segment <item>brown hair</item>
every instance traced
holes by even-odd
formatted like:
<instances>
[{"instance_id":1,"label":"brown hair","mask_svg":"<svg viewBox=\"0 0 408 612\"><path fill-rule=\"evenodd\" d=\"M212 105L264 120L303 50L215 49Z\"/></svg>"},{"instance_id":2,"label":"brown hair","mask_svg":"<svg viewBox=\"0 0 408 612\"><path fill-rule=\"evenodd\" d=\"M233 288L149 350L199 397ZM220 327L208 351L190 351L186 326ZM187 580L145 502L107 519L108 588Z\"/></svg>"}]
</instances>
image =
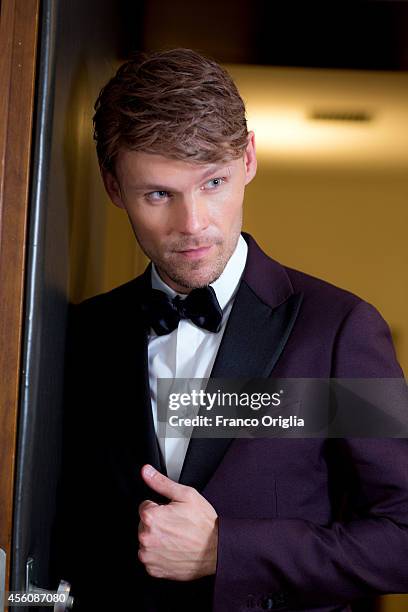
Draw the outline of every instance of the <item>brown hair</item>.
<instances>
[{"instance_id":1,"label":"brown hair","mask_svg":"<svg viewBox=\"0 0 408 612\"><path fill-rule=\"evenodd\" d=\"M192 162L215 163L238 158L243 154L247 144L247 129L244 103L230 75L214 61L190 49L180 48L141 55L124 63L101 91L95 104L94 127L94 137L96 141L99 163L102 168L113 172L116 158L121 149L140 151Z\"/></svg>"}]
</instances>

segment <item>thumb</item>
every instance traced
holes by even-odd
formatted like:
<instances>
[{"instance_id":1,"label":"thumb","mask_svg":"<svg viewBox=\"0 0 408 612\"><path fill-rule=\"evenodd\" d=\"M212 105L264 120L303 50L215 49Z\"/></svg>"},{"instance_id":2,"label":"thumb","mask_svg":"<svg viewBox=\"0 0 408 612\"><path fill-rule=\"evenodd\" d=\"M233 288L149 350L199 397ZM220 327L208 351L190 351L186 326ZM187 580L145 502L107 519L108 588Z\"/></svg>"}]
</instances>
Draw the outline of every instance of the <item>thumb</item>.
<instances>
[{"instance_id":1,"label":"thumb","mask_svg":"<svg viewBox=\"0 0 408 612\"><path fill-rule=\"evenodd\" d=\"M177 501L181 502L186 501L187 492L191 488L184 485L182 485L174 481L157 471L153 466L147 464L142 467L141 474L143 479L148 486L153 490L172 501Z\"/></svg>"}]
</instances>

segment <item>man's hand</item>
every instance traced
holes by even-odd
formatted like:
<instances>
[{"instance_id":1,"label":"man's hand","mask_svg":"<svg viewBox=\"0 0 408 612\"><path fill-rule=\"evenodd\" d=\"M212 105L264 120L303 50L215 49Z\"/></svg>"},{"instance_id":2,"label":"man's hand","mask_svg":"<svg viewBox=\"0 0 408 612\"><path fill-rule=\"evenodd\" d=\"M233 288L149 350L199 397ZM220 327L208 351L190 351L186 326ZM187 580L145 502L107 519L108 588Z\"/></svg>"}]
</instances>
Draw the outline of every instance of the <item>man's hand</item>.
<instances>
[{"instance_id":1,"label":"man's hand","mask_svg":"<svg viewBox=\"0 0 408 612\"><path fill-rule=\"evenodd\" d=\"M210 503L193 488L177 483L162 474L149 465L144 465L141 472L143 479L150 488L169 499L170 504L160 505L148 500L143 501L139 507L140 520L138 529L139 545L139 559L145 566L147 571L151 576L182 581L192 580L215 573L216 565L218 536L217 513Z\"/></svg>"}]
</instances>

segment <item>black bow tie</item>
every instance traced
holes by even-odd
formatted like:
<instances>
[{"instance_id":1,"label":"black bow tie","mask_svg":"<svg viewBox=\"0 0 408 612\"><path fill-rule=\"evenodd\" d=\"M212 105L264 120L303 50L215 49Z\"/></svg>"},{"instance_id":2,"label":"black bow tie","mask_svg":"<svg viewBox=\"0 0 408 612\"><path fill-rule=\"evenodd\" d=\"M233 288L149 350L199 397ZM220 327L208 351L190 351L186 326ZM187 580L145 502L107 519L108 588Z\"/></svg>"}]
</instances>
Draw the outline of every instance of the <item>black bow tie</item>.
<instances>
[{"instance_id":1,"label":"black bow tie","mask_svg":"<svg viewBox=\"0 0 408 612\"><path fill-rule=\"evenodd\" d=\"M169 333L176 329L181 319L190 319L195 325L213 332L218 332L221 326L222 316L222 310L218 302L214 289L208 285L207 287L194 289L188 294L187 298L181 299L179 295L172 299L165 293L159 290L151 289L149 294L141 303L142 309L150 325L158 335L164 335Z\"/></svg>"}]
</instances>

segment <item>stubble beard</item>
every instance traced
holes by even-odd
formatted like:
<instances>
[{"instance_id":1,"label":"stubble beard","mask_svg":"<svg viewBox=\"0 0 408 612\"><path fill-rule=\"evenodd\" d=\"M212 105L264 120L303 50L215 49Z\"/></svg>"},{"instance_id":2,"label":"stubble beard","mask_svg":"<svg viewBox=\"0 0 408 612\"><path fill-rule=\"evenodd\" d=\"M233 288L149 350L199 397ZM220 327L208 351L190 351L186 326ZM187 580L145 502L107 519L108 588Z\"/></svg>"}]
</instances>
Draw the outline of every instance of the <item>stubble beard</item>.
<instances>
[{"instance_id":1,"label":"stubble beard","mask_svg":"<svg viewBox=\"0 0 408 612\"><path fill-rule=\"evenodd\" d=\"M210 266L200 273L203 266L202 260L180 262L176 263L172 261L157 257L148 250L136 234L136 238L142 250L155 264L163 280L163 273L174 283L178 286L187 290L208 286L220 277L235 249L241 232L241 225L229 240L225 248L220 248L217 256ZM217 241L213 244L216 248L226 243L221 241Z\"/></svg>"},{"instance_id":2,"label":"stubble beard","mask_svg":"<svg viewBox=\"0 0 408 612\"><path fill-rule=\"evenodd\" d=\"M200 261L185 262L185 263L176 267L164 263L156 263L157 268L161 273L165 273L167 277L180 287L190 290L207 286L214 282L222 273L229 258L232 253L228 254L222 252L218 254L215 260L208 269L204 270L200 273L203 263Z\"/></svg>"}]
</instances>

